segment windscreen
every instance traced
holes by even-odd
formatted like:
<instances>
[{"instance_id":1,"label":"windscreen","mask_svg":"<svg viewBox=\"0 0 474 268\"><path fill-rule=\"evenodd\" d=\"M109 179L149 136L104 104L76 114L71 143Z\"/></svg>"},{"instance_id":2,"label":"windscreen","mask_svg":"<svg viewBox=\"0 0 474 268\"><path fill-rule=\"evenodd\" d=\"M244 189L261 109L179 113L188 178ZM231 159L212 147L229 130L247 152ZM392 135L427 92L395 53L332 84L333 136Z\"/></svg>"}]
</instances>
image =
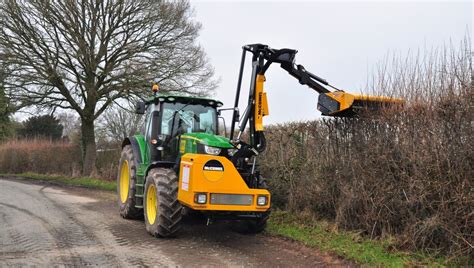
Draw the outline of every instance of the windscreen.
<instances>
[{"instance_id":1,"label":"windscreen","mask_svg":"<svg viewBox=\"0 0 474 268\"><path fill-rule=\"evenodd\" d=\"M161 134L175 136L186 133L197 132L215 134L217 126L216 118L216 110L212 107L199 104L183 103L163 103L163 114L161 126Z\"/></svg>"}]
</instances>

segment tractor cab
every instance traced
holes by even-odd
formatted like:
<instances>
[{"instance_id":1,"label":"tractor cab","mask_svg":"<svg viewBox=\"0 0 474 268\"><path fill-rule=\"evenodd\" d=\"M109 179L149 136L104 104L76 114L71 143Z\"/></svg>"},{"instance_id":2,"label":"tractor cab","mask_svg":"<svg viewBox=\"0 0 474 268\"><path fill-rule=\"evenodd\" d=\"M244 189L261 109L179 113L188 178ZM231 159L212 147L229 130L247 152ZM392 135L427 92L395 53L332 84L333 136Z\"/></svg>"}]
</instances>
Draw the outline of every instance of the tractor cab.
<instances>
[{"instance_id":1,"label":"tractor cab","mask_svg":"<svg viewBox=\"0 0 474 268\"><path fill-rule=\"evenodd\" d=\"M208 139L216 139L214 136L218 134L218 117L217 108L222 106L221 102L211 99L185 96L161 94L157 94L144 102L137 105L137 113L146 114L144 132L143 130L145 140L148 146L148 158L153 162L175 163L179 156L186 152L197 152L197 144L195 150L191 148L186 149L186 139L202 140L205 144ZM224 137L220 137L224 143L228 143Z\"/></svg>"}]
</instances>

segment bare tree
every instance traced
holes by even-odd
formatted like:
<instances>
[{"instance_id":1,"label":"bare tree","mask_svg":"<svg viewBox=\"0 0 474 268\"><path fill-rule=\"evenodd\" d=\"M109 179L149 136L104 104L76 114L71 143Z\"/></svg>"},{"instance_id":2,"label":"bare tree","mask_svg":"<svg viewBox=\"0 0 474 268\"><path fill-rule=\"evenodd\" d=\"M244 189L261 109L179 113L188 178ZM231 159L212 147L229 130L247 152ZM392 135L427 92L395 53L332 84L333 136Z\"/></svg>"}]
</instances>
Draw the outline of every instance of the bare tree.
<instances>
[{"instance_id":1,"label":"bare tree","mask_svg":"<svg viewBox=\"0 0 474 268\"><path fill-rule=\"evenodd\" d=\"M73 109L81 119L81 125L83 160L83 174L90 174L95 164L96 152L94 122L112 103L124 98L130 100L145 95L147 82L158 77L162 89L166 91L205 95L214 89L216 83L212 78L213 72L202 49L196 42L201 25L192 20L192 11L188 1L119 0L101 0L25 1L5 0L0 2L0 63L6 63L9 78L5 81L5 89L20 106L29 105L52 108Z\"/></svg>"},{"instance_id":2,"label":"bare tree","mask_svg":"<svg viewBox=\"0 0 474 268\"><path fill-rule=\"evenodd\" d=\"M10 108L10 104L8 96L5 95L5 91L4 86L5 75L2 68L0 71L0 142L7 138L10 134L11 133L10 118L11 109Z\"/></svg>"},{"instance_id":3,"label":"bare tree","mask_svg":"<svg viewBox=\"0 0 474 268\"><path fill-rule=\"evenodd\" d=\"M76 114L77 113L69 113L64 112L60 113L56 113L56 119L57 117L60 121L60 122L63 127L63 136L71 141L75 136L78 137L79 135L80 125L80 121Z\"/></svg>"},{"instance_id":4,"label":"bare tree","mask_svg":"<svg viewBox=\"0 0 474 268\"><path fill-rule=\"evenodd\" d=\"M143 124L144 117L131 111L118 106L115 106L105 112L103 117L99 121L98 131L107 139L115 144L120 143L125 138L138 133Z\"/></svg>"}]
</instances>

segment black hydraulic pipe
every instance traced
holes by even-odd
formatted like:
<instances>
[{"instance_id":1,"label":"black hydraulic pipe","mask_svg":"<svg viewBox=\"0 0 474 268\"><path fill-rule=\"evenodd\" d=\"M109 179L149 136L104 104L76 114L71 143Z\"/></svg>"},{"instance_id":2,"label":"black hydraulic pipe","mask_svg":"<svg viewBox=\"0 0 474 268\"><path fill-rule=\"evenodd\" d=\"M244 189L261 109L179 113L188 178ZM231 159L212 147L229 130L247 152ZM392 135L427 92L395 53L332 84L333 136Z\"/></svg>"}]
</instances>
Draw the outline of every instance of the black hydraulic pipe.
<instances>
[{"instance_id":1,"label":"black hydraulic pipe","mask_svg":"<svg viewBox=\"0 0 474 268\"><path fill-rule=\"evenodd\" d=\"M246 53L245 47L243 47L242 50L241 63L240 67L238 80L236 94L232 119L230 136L230 140L233 140L234 132L235 128L235 124L238 119L237 116L237 110L239 103L240 92L244 68Z\"/></svg>"},{"instance_id":2,"label":"black hydraulic pipe","mask_svg":"<svg viewBox=\"0 0 474 268\"><path fill-rule=\"evenodd\" d=\"M298 65L297 67L299 71L300 70L304 72L317 81L325 85L329 85L329 84L325 79L321 78L314 74L306 70L302 65Z\"/></svg>"},{"instance_id":3,"label":"black hydraulic pipe","mask_svg":"<svg viewBox=\"0 0 474 268\"><path fill-rule=\"evenodd\" d=\"M247 122L248 122L251 117L251 113L255 112L252 108L254 100L254 95L256 79L257 70L257 66L258 64L256 59L255 58L252 64L252 71L250 87L249 92L249 98L248 105L242 117L242 119L239 126L239 133L243 133L246 127ZM252 129L252 125L251 127L251 137L253 133Z\"/></svg>"}]
</instances>

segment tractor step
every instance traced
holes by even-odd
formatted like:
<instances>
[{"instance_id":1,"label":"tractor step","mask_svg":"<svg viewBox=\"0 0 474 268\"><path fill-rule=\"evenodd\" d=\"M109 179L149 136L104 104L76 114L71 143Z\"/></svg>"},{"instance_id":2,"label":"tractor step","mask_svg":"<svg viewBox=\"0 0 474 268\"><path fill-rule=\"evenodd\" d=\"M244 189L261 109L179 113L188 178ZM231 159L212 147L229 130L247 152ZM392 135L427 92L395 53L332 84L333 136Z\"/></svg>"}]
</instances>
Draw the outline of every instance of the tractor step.
<instances>
[{"instance_id":1,"label":"tractor step","mask_svg":"<svg viewBox=\"0 0 474 268\"><path fill-rule=\"evenodd\" d=\"M143 194L135 194L135 207L138 208L143 208Z\"/></svg>"}]
</instances>

